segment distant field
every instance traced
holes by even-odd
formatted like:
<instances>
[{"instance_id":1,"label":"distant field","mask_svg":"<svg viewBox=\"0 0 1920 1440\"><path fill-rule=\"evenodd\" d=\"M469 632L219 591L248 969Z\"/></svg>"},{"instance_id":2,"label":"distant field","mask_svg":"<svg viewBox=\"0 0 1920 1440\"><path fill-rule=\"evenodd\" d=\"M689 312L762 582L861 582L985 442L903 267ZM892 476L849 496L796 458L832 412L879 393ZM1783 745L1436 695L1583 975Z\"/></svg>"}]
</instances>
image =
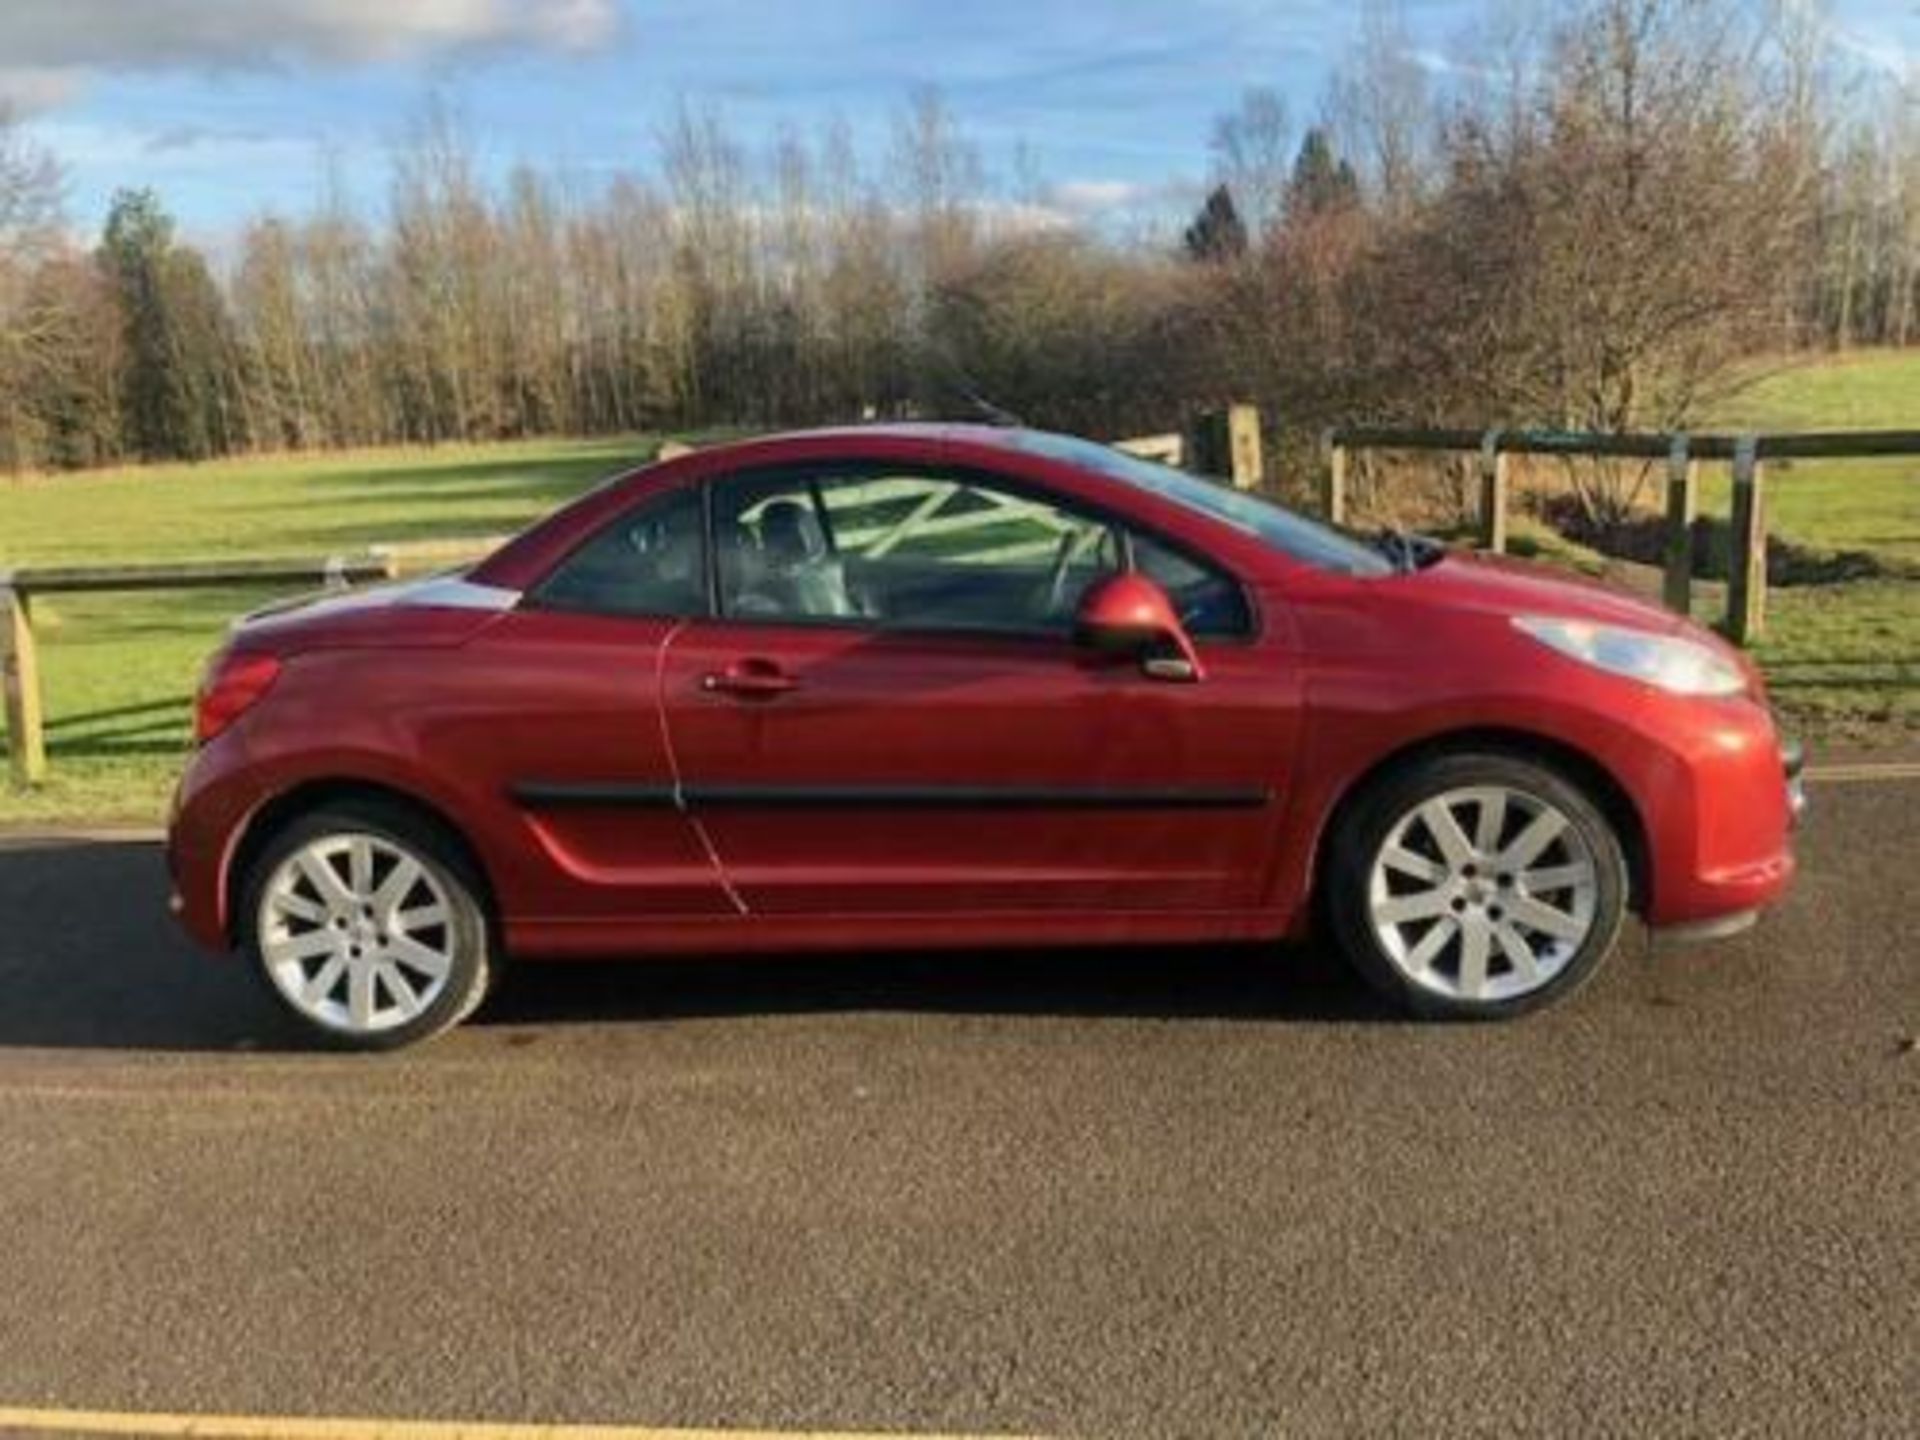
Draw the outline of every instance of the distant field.
<instances>
[{"instance_id":1,"label":"distant field","mask_svg":"<svg viewBox=\"0 0 1920 1440\"><path fill-rule=\"evenodd\" d=\"M1803 461L1767 466L1766 499L1771 531L1784 538L1819 549L1867 551L1907 578L1773 589L1767 638L1757 649L1781 709L1814 732L1877 738L1920 732L1920 578L1920 501L1920 456L1868 461ZM1761 368L1761 378L1711 417L1715 428L1767 430L1920 429L1920 351L1875 351ZM1724 467L1714 467L1703 487L1703 509L1725 514L1731 489Z\"/></svg>"},{"instance_id":2,"label":"distant field","mask_svg":"<svg viewBox=\"0 0 1920 1440\"><path fill-rule=\"evenodd\" d=\"M166 466L17 482L0 480L0 565L95 563L356 552L374 543L475 536L511 530L654 451L656 437L529 442ZM160 815L186 746L189 700L200 666L232 616L270 599L269 591L233 591L49 598L39 603L53 778L45 788L24 796L0 780L0 822L61 817L151 821ZM1790 722L1818 735L1882 739L1920 734L1920 581L1887 579L1774 591L1769 637L1758 651ZM1770 506L1776 531L1805 546L1869 551L1902 568L1920 567L1920 461L1806 463L1769 469ZM1709 421L1716 429L1920 428L1920 353L1878 353L1772 370ZM1597 568L1598 558L1550 535L1528 534L1525 542L1553 562ZM1709 473L1705 505L1725 510L1725 479Z\"/></svg>"},{"instance_id":3,"label":"distant field","mask_svg":"<svg viewBox=\"0 0 1920 1440\"><path fill-rule=\"evenodd\" d=\"M356 552L373 543L485 535L513 530L612 473L651 457L657 438L629 437L611 440L535 442L157 467L0 483L0 567ZM35 604L46 693L51 777L47 786L23 796L0 775L0 822L73 816L150 822L161 814L187 745L191 695L201 666L233 616L273 599L273 590L231 590L47 597Z\"/></svg>"},{"instance_id":4,"label":"distant field","mask_svg":"<svg viewBox=\"0 0 1920 1440\"><path fill-rule=\"evenodd\" d=\"M1750 373L1756 379L1731 400L1718 407L1711 419L1722 427L1787 430L1866 429L1908 429L1920 427L1920 350L1868 349L1841 356L1802 357L1755 365Z\"/></svg>"},{"instance_id":5,"label":"distant field","mask_svg":"<svg viewBox=\"0 0 1920 1440\"><path fill-rule=\"evenodd\" d=\"M629 437L608 440L519 442L426 449L380 449L338 454L130 468L0 483L0 564L126 563L230 556L321 556L377 543L491 534L517 528L607 475L652 456L657 438Z\"/></svg>"},{"instance_id":6,"label":"distant field","mask_svg":"<svg viewBox=\"0 0 1920 1440\"><path fill-rule=\"evenodd\" d=\"M1786 538L1825 549L1869 551L1920 572L1920 456L1881 460L1776 462L1766 467L1767 501L1772 528ZM1920 429L1920 350L1902 352L1869 351L1850 356L1766 368L1761 379L1710 417L1712 428L1736 430ZM1712 513L1724 513L1730 504L1730 485L1725 466L1715 466L1706 475L1701 504Z\"/></svg>"}]
</instances>

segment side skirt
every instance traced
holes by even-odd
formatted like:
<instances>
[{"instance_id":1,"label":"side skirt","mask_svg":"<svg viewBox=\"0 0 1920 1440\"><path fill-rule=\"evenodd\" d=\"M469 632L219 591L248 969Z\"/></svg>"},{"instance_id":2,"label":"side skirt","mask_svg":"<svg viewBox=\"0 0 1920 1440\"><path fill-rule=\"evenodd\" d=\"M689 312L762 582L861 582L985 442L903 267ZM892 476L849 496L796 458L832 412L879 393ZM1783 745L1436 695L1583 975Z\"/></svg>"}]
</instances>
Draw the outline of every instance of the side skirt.
<instances>
[{"instance_id":1,"label":"side skirt","mask_svg":"<svg viewBox=\"0 0 1920 1440\"><path fill-rule=\"evenodd\" d=\"M539 919L507 921L507 948L522 959L634 959L655 956L902 949L961 950L997 945L1046 947L1273 940L1288 932L1290 916L1264 911L1156 912L978 913L964 915L714 916L626 921Z\"/></svg>"}]
</instances>

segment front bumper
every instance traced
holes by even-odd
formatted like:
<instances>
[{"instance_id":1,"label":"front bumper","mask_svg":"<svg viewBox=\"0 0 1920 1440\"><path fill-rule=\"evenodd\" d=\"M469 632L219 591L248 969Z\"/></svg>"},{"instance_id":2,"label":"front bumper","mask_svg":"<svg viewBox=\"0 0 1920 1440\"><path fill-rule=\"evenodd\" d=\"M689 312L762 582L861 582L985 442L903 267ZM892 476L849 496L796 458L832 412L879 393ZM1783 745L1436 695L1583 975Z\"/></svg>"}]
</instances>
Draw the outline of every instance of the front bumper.
<instances>
[{"instance_id":1,"label":"front bumper","mask_svg":"<svg viewBox=\"0 0 1920 1440\"><path fill-rule=\"evenodd\" d=\"M1642 731L1657 747L1643 752L1628 785L1645 821L1650 863L1646 918L1653 927L1711 928L1709 924L1768 906L1788 887L1795 869L1790 836L1803 801L1798 781L1805 761L1799 744L1781 739L1765 706L1742 699L1665 708Z\"/></svg>"},{"instance_id":2,"label":"front bumper","mask_svg":"<svg viewBox=\"0 0 1920 1440\"><path fill-rule=\"evenodd\" d=\"M1791 822L1798 826L1808 806L1804 786L1805 748L1798 738L1783 738L1780 747Z\"/></svg>"}]
</instances>

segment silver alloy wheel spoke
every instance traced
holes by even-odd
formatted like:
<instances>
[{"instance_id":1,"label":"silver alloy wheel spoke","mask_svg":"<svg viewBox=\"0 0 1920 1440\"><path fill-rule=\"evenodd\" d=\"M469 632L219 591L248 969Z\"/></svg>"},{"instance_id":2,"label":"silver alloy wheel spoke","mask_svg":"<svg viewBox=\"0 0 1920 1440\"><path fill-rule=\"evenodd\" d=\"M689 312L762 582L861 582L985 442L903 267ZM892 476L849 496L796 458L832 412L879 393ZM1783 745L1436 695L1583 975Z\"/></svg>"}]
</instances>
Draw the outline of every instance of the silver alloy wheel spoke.
<instances>
[{"instance_id":1,"label":"silver alloy wheel spoke","mask_svg":"<svg viewBox=\"0 0 1920 1440\"><path fill-rule=\"evenodd\" d=\"M1465 833L1461 828L1446 797L1438 797L1421 808L1420 817L1447 864L1456 867L1469 862L1474 853Z\"/></svg>"},{"instance_id":2,"label":"silver alloy wheel spoke","mask_svg":"<svg viewBox=\"0 0 1920 1440\"><path fill-rule=\"evenodd\" d=\"M1535 817L1509 847L1497 855L1496 860L1509 870L1524 870L1568 827L1568 821L1556 810L1545 810Z\"/></svg>"},{"instance_id":3,"label":"silver alloy wheel spoke","mask_svg":"<svg viewBox=\"0 0 1920 1440\"><path fill-rule=\"evenodd\" d=\"M308 982L302 992L303 999L307 1005L317 1005L329 997L337 987L340 979L346 972L348 962L344 953L332 953Z\"/></svg>"},{"instance_id":4,"label":"silver alloy wheel spoke","mask_svg":"<svg viewBox=\"0 0 1920 1440\"><path fill-rule=\"evenodd\" d=\"M1474 844L1475 850L1483 855L1497 850L1503 832L1507 809L1505 793L1497 789L1491 789L1481 794Z\"/></svg>"},{"instance_id":5,"label":"silver alloy wheel spoke","mask_svg":"<svg viewBox=\"0 0 1920 1440\"><path fill-rule=\"evenodd\" d=\"M325 929L315 929L299 934L273 938L267 941L263 948L268 958L277 963L289 963L309 960L333 953L338 946L334 936Z\"/></svg>"},{"instance_id":6,"label":"silver alloy wheel spoke","mask_svg":"<svg viewBox=\"0 0 1920 1440\"><path fill-rule=\"evenodd\" d=\"M365 837L356 837L348 843L348 886L357 899L368 897L373 888L373 854L371 842Z\"/></svg>"},{"instance_id":7,"label":"silver alloy wheel spoke","mask_svg":"<svg viewBox=\"0 0 1920 1440\"><path fill-rule=\"evenodd\" d=\"M278 904L281 912L291 918L317 925L325 923L330 917L325 903L308 899L296 893L288 892L279 897Z\"/></svg>"},{"instance_id":8,"label":"silver alloy wheel spoke","mask_svg":"<svg viewBox=\"0 0 1920 1440\"><path fill-rule=\"evenodd\" d=\"M1524 893L1532 895L1547 894L1592 883L1592 868L1582 862L1519 872L1519 884Z\"/></svg>"},{"instance_id":9,"label":"silver alloy wheel spoke","mask_svg":"<svg viewBox=\"0 0 1920 1440\"><path fill-rule=\"evenodd\" d=\"M437 902L411 910L392 912L390 922L393 929L401 933L410 934L416 931L445 924L448 917L445 905Z\"/></svg>"},{"instance_id":10,"label":"silver alloy wheel spoke","mask_svg":"<svg viewBox=\"0 0 1920 1440\"><path fill-rule=\"evenodd\" d=\"M1463 922L1461 926L1461 956L1457 982L1460 993L1466 998L1479 999L1487 984L1490 947L1489 926L1484 919L1474 918Z\"/></svg>"},{"instance_id":11,"label":"silver alloy wheel spoke","mask_svg":"<svg viewBox=\"0 0 1920 1440\"><path fill-rule=\"evenodd\" d=\"M333 867L326 855L319 853L303 852L296 860L301 873L305 875L322 902L329 906L343 905L350 900L350 893L338 872Z\"/></svg>"},{"instance_id":12,"label":"silver alloy wheel spoke","mask_svg":"<svg viewBox=\"0 0 1920 1440\"><path fill-rule=\"evenodd\" d=\"M450 894L428 866L396 840L368 833L325 835L308 842L278 865L262 891L257 919L259 948L270 980L295 1008L322 1026L348 1033L372 1034L414 1021L438 1000L452 973L456 942Z\"/></svg>"},{"instance_id":13,"label":"silver alloy wheel spoke","mask_svg":"<svg viewBox=\"0 0 1920 1440\"><path fill-rule=\"evenodd\" d=\"M1437 921L1407 953L1404 964L1408 973L1416 975L1425 969L1446 947L1454 938L1459 928L1458 923L1450 914Z\"/></svg>"},{"instance_id":14,"label":"silver alloy wheel spoke","mask_svg":"<svg viewBox=\"0 0 1920 1440\"><path fill-rule=\"evenodd\" d=\"M1389 846L1382 852L1382 863L1389 868L1417 879L1436 882L1445 877L1448 872L1444 864L1398 846Z\"/></svg>"},{"instance_id":15,"label":"silver alloy wheel spoke","mask_svg":"<svg viewBox=\"0 0 1920 1440\"><path fill-rule=\"evenodd\" d=\"M1503 953L1522 981L1532 983L1537 981L1539 965L1538 958L1531 947L1513 924L1504 921L1494 925L1494 934Z\"/></svg>"},{"instance_id":16,"label":"silver alloy wheel spoke","mask_svg":"<svg viewBox=\"0 0 1920 1440\"><path fill-rule=\"evenodd\" d=\"M408 856L403 856L393 866L374 894L372 902L376 910L383 915L393 915L399 902L407 896L424 872L418 862Z\"/></svg>"},{"instance_id":17,"label":"silver alloy wheel spoke","mask_svg":"<svg viewBox=\"0 0 1920 1440\"><path fill-rule=\"evenodd\" d=\"M396 936L390 940L388 949L395 961L434 979L443 978L448 968L450 959L443 953L429 947L407 936Z\"/></svg>"},{"instance_id":18,"label":"silver alloy wheel spoke","mask_svg":"<svg viewBox=\"0 0 1920 1440\"><path fill-rule=\"evenodd\" d=\"M1368 879L1368 917L1382 952L1410 982L1452 999L1486 1003L1518 998L1551 982L1577 954L1594 927L1599 897L1597 855L1568 815L1541 796L1511 786L1482 784L1429 796L1388 827Z\"/></svg>"},{"instance_id":19,"label":"silver alloy wheel spoke","mask_svg":"<svg viewBox=\"0 0 1920 1440\"><path fill-rule=\"evenodd\" d=\"M418 1014L422 1007L417 993L401 966L391 961L381 963L377 969L377 974L380 984L409 1019Z\"/></svg>"},{"instance_id":20,"label":"silver alloy wheel spoke","mask_svg":"<svg viewBox=\"0 0 1920 1440\"><path fill-rule=\"evenodd\" d=\"M1576 916L1527 896L1514 895L1507 902L1507 911L1521 926L1562 939L1576 939L1584 933L1584 927Z\"/></svg>"}]
</instances>

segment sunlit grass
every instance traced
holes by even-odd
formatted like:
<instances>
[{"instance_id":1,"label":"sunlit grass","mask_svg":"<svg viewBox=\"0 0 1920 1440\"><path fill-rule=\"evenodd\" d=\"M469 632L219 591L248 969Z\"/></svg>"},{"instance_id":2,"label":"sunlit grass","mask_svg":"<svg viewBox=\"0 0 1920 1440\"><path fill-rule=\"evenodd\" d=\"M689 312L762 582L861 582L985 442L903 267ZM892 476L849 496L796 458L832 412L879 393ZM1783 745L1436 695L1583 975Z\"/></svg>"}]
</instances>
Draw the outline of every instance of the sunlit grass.
<instances>
[{"instance_id":1,"label":"sunlit grass","mask_svg":"<svg viewBox=\"0 0 1920 1440\"><path fill-rule=\"evenodd\" d=\"M599 481L652 455L654 439L631 437L226 461L198 466L167 466L0 483L0 566L105 564L253 556L356 554L377 543L490 535L518 528ZM49 780L25 794L0 777L0 822L73 818L151 822L160 817L189 742L191 699L202 665L233 618L272 599L273 590L234 589L43 596L33 602L48 718Z\"/></svg>"},{"instance_id":2,"label":"sunlit grass","mask_svg":"<svg viewBox=\"0 0 1920 1440\"><path fill-rule=\"evenodd\" d=\"M0 567L273 556L356 553L376 543L479 536L512 530L653 452L653 438L630 437L243 460L0 482ZM187 749L191 696L202 664L232 618L272 597L268 590L232 590L46 597L37 603L49 724L50 780L24 795L0 778L0 823L57 819L156 821ZM1920 581L1888 579L1773 590L1767 638L1757 649L1788 722L1813 734L1878 740L1920 734ZM1806 546L1867 550L1899 566L1920 565L1920 459L1773 466L1767 481L1776 531ZM1714 419L1723 429L1920 428L1920 354L1875 354L1772 373ZM1598 573L1607 562L1528 520L1516 518L1513 548L1547 562ZM1705 506L1725 508L1725 479L1709 471Z\"/></svg>"},{"instance_id":3,"label":"sunlit grass","mask_svg":"<svg viewBox=\"0 0 1920 1440\"><path fill-rule=\"evenodd\" d=\"M1824 550L1861 550L1920 572L1920 455L1868 460L1801 460L1769 463L1765 472L1766 505L1771 529L1783 538ZM1920 351L1868 350L1849 355L1759 367L1762 378L1717 409L1710 419L1712 428L1731 430L1809 431L1865 429L1920 430ZM1731 505L1728 466L1715 464L1704 471L1701 499L1704 512L1724 515Z\"/></svg>"}]
</instances>

